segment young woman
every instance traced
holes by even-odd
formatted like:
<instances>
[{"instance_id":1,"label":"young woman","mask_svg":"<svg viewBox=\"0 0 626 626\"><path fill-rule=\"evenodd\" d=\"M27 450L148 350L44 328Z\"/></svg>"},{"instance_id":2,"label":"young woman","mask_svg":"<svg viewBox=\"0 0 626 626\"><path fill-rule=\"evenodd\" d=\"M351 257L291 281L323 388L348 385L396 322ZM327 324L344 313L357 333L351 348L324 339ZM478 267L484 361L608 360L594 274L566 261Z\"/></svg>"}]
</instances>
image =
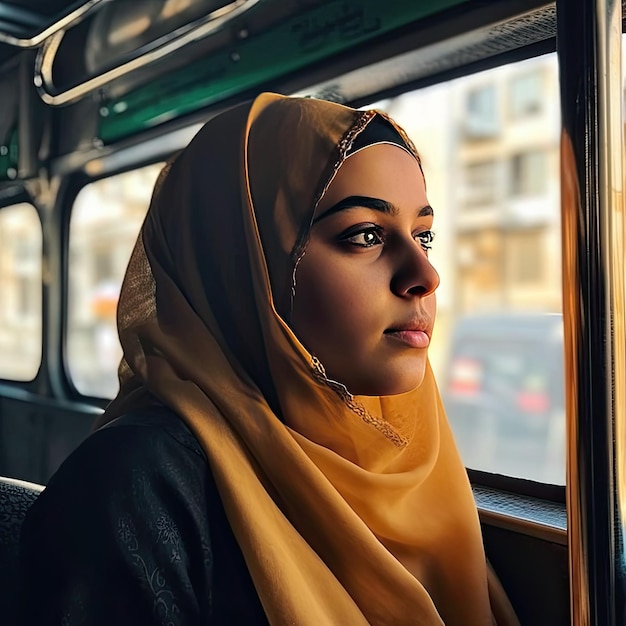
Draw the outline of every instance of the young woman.
<instances>
[{"instance_id":1,"label":"young woman","mask_svg":"<svg viewBox=\"0 0 626 626\"><path fill-rule=\"evenodd\" d=\"M473 497L448 425L426 355L434 323L437 274L428 259L433 218L418 154L403 131L377 111L359 111L327 102L266 94L213 118L161 175L126 274L118 310L118 327L125 356L120 367L121 391L102 417L101 427L66 461L30 512L23 534L25 564L22 622L37 624L127 624L418 625L479 626L517 623L503 592L488 574Z\"/></svg>"}]
</instances>

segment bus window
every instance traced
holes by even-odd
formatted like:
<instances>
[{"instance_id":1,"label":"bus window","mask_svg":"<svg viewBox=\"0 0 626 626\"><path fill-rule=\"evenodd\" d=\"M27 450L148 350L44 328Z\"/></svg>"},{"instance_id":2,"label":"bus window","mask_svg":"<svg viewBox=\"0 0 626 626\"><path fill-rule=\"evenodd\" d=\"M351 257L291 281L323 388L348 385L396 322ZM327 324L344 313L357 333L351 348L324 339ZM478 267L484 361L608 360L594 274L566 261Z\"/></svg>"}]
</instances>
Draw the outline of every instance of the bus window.
<instances>
[{"instance_id":1,"label":"bus window","mask_svg":"<svg viewBox=\"0 0 626 626\"><path fill-rule=\"evenodd\" d=\"M30 204L22 203L0 209L0 378L18 381L28 381L34 379L40 366L42 351L42 228L36 209Z\"/></svg>"},{"instance_id":2,"label":"bus window","mask_svg":"<svg viewBox=\"0 0 626 626\"><path fill-rule=\"evenodd\" d=\"M405 128L421 152L430 202L435 210L435 242L430 256L442 279L438 292L438 317L430 355L464 462L470 468L557 484L565 484L565 450L561 299L559 146L560 126L558 64L554 54L514 63L402 95L377 103Z\"/></svg>"},{"instance_id":3,"label":"bus window","mask_svg":"<svg viewBox=\"0 0 626 626\"><path fill-rule=\"evenodd\" d=\"M73 208L70 222L69 251L67 349L67 362L72 383L80 394L111 399L118 389L117 370L121 355L116 326L116 307L123 276L140 228L146 213L154 184L163 164L154 164L146 167L100 180L87 185L79 192Z\"/></svg>"}]
</instances>

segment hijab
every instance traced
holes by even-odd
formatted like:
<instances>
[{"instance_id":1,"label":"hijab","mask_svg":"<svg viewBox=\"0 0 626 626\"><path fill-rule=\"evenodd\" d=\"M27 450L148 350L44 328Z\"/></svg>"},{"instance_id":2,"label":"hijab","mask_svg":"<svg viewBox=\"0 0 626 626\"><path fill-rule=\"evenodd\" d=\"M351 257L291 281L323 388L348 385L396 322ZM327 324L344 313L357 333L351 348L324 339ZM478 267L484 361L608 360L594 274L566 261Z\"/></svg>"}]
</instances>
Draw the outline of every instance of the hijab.
<instances>
[{"instance_id":1,"label":"hijab","mask_svg":"<svg viewBox=\"0 0 626 626\"><path fill-rule=\"evenodd\" d=\"M107 409L101 424L136 408L159 404L169 406L191 429L204 449L227 515L269 622L275 626L337 624L487 626L506 606L500 623L516 623L500 591L489 593L488 576L477 513L464 467L459 458L430 367L418 389L394 397L354 397L343 386L326 378L322 363L301 344L286 320L297 281L297 266L304 253L317 205L344 160L360 146L359 137L372 121L385 126L367 141L391 141L420 159L407 135L381 112L356 110L316 99L290 98L267 93L214 117L161 173L123 283L118 309L118 330L124 354L120 367L120 393Z\"/></svg>"}]
</instances>

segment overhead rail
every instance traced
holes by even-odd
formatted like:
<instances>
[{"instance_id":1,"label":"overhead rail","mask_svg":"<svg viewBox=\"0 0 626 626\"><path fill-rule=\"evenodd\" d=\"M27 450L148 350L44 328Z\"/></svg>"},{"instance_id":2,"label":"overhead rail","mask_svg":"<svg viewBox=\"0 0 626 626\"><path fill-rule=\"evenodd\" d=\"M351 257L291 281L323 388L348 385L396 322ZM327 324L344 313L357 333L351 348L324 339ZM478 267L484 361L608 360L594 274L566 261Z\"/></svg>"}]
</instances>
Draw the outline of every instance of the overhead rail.
<instances>
[{"instance_id":1,"label":"overhead rail","mask_svg":"<svg viewBox=\"0 0 626 626\"><path fill-rule=\"evenodd\" d=\"M115 80L147 66L177 51L187 45L201 39L222 29L233 19L244 14L257 4L260 0L235 0L235 1L187 24L133 51L126 60L114 67L88 79L81 83L63 91L56 90L52 78L52 69L56 55L66 30L59 30L45 41L43 46L39 49L35 62L34 84L42 101L51 106L60 106L69 104Z\"/></svg>"},{"instance_id":2,"label":"overhead rail","mask_svg":"<svg viewBox=\"0 0 626 626\"><path fill-rule=\"evenodd\" d=\"M34 48L38 47L51 37L81 22L90 14L112 0L87 0L74 4L54 22L46 27L38 33L29 37L20 37L5 30L0 30L0 43L6 44L16 47L26 49Z\"/></svg>"}]
</instances>

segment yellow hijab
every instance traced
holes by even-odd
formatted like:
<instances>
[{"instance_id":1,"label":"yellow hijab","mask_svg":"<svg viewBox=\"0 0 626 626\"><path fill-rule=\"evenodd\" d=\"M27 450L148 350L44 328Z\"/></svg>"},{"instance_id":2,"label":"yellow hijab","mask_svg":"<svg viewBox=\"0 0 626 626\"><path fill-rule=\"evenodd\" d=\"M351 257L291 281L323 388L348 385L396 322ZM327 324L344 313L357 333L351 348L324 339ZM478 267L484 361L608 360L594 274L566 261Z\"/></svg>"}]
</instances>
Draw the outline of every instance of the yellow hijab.
<instances>
[{"instance_id":1,"label":"yellow hijab","mask_svg":"<svg viewBox=\"0 0 626 626\"><path fill-rule=\"evenodd\" d=\"M323 367L301 344L277 311L289 300L316 206L355 138L377 114L321 101L263 94L252 102L235 107L211 120L160 177L123 283L118 312L119 335L125 355L120 366L121 391L105 412L104 422L131 410L157 402L171 407L190 427L205 451L227 515L271 625L411 625L486 626L494 623L479 524L470 486L458 455L430 368L420 388L392 397L354 397L325 378ZM504 612L498 623L516 623L503 598L494 613Z\"/></svg>"}]
</instances>

